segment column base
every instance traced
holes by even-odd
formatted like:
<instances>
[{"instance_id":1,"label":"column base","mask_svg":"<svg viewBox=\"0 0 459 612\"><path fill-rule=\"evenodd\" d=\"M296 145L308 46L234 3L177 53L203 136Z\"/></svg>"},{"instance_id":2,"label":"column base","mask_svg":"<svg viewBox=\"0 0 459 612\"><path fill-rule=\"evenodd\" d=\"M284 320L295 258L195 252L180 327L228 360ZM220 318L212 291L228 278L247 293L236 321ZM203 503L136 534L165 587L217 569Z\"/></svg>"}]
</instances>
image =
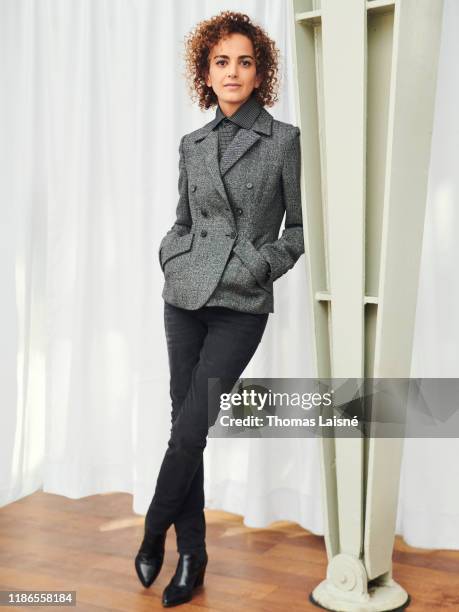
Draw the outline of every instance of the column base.
<instances>
[{"instance_id":1,"label":"column base","mask_svg":"<svg viewBox=\"0 0 459 612\"><path fill-rule=\"evenodd\" d=\"M310 602L323 609L335 612L400 612L406 609L410 602L410 598L406 591L397 583L391 579L387 584L372 587L370 586L367 594L350 593L342 592L331 584L328 580L323 580L312 592L309 597Z\"/></svg>"}]
</instances>

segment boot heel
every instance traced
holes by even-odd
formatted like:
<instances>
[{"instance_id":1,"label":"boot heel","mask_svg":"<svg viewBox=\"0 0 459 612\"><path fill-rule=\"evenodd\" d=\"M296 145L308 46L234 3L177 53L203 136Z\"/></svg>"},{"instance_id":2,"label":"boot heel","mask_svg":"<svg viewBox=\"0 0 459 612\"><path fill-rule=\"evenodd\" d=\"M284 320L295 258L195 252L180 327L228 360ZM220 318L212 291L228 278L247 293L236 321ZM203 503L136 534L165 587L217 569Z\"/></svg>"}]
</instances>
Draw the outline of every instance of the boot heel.
<instances>
[{"instance_id":1,"label":"boot heel","mask_svg":"<svg viewBox=\"0 0 459 612\"><path fill-rule=\"evenodd\" d=\"M197 575L194 587L198 587L202 585L204 581L206 566L204 566L200 573Z\"/></svg>"}]
</instances>

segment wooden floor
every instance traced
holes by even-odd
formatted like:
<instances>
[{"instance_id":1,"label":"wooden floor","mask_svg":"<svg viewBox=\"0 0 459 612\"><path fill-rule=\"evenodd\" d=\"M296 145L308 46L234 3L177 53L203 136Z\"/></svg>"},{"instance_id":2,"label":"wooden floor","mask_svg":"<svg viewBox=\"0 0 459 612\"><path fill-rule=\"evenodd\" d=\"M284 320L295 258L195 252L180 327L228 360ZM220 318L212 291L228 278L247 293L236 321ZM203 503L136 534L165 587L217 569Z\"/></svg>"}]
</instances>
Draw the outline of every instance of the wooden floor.
<instances>
[{"instance_id":1,"label":"wooden floor","mask_svg":"<svg viewBox=\"0 0 459 612\"><path fill-rule=\"evenodd\" d=\"M136 576L133 563L143 532L143 518L131 512L132 497L127 494L100 495L75 500L39 492L0 509L0 590L77 590L77 610L144 612L164 609L161 604L161 593L174 572L177 560L174 529L169 529L166 547L166 556L161 573L150 589L144 589ZM204 586L198 588L192 602L176 608L182 610L268 612L320 610L308 602L308 594L325 577L326 561L323 538L311 534L293 523L276 522L268 529L244 528L241 517L223 512L207 511L207 547L209 558ZM398 536L394 553L393 576L412 596L412 604L408 609L414 612L438 612L459 611L459 551L432 551L408 547ZM58 608L39 607L44 611Z\"/></svg>"}]
</instances>

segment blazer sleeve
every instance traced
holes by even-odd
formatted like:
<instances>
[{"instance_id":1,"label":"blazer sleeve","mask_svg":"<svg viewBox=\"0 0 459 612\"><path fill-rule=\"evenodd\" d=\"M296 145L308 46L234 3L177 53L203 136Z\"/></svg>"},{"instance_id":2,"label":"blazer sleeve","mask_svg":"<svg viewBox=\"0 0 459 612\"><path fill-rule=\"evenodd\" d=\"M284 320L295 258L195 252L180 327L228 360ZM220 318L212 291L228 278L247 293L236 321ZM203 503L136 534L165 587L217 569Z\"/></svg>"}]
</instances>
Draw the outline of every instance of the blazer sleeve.
<instances>
[{"instance_id":1,"label":"blazer sleeve","mask_svg":"<svg viewBox=\"0 0 459 612\"><path fill-rule=\"evenodd\" d=\"M270 274L272 281L276 280L294 266L299 257L304 253L304 238L302 218L301 195L301 162L300 129L296 126L291 135L287 140L281 176L283 199L286 211L285 226L281 236L275 241L263 244L258 250L270 266Z\"/></svg>"},{"instance_id":2,"label":"blazer sleeve","mask_svg":"<svg viewBox=\"0 0 459 612\"><path fill-rule=\"evenodd\" d=\"M172 226L165 235L161 241L158 252L159 261L162 268L161 254L161 250L165 244L174 239L183 236L189 232L192 225L192 221L189 204L188 193L188 180L183 146L185 135L180 139L179 152L179 171L178 188L179 196L176 208L176 220Z\"/></svg>"}]
</instances>

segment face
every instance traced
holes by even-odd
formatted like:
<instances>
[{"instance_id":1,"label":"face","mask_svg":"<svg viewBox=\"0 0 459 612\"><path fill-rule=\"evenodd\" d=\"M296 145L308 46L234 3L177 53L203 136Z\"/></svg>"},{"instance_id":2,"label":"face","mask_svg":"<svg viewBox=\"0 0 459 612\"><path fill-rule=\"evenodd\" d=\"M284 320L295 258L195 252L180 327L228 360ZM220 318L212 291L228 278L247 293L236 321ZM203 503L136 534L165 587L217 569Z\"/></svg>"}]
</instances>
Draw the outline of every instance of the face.
<instances>
[{"instance_id":1,"label":"face","mask_svg":"<svg viewBox=\"0 0 459 612\"><path fill-rule=\"evenodd\" d=\"M219 104L223 112L228 116L234 113L250 96L254 88L258 87L262 79L257 75L252 41L245 35L238 33L234 33L222 39L211 49L209 56L209 72L206 79L207 86L212 87L218 99Z\"/></svg>"}]
</instances>

